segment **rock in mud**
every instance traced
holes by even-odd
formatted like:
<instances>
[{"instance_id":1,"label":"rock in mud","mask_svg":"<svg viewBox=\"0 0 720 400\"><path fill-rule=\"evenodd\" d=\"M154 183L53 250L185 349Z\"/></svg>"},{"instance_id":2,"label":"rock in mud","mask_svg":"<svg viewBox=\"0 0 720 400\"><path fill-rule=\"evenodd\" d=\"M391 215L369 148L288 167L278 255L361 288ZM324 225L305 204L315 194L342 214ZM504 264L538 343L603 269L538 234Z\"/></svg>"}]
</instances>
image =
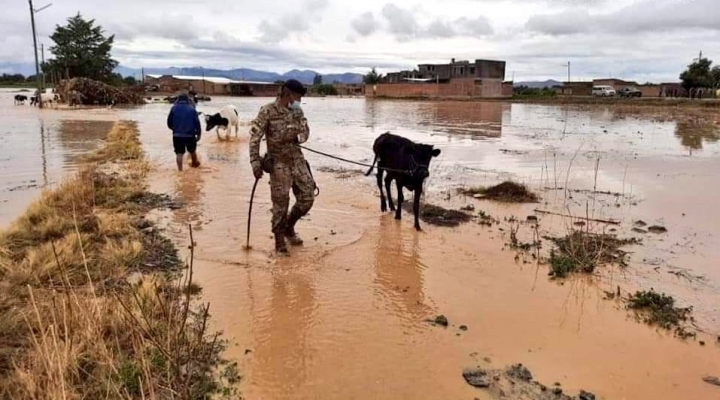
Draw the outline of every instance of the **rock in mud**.
<instances>
[{"instance_id":1,"label":"rock in mud","mask_svg":"<svg viewBox=\"0 0 720 400\"><path fill-rule=\"evenodd\" d=\"M517 364L512 366L508 369L507 374L509 377L521 380L529 383L532 379L532 375L530 371L525 367L521 364Z\"/></svg>"},{"instance_id":2,"label":"rock in mud","mask_svg":"<svg viewBox=\"0 0 720 400\"><path fill-rule=\"evenodd\" d=\"M703 381L707 383L712 385L719 386L720 388L720 378L713 376L707 376L703 378Z\"/></svg>"},{"instance_id":3,"label":"rock in mud","mask_svg":"<svg viewBox=\"0 0 720 400\"><path fill-rule=\"evenodd\" d=\"M596 396L593 394L592 393L581 390L578 397L579 399L580 400L596 400Z\"/></svg>"},{"instance_id":4,"label":"rock in mud","mask_svg":"<svg viewBox=\"0 0 720 400\"><path fill-rule=\"evenodd\" d=\"M431 322L437 325L444 326L442 327L447 327L449 324L448 319L443 315L438 315L440 316L436 316L434 320L431 320Z\"/></svg>"},{"instance_id":5,"label":"rock in mud","mask_svg":"<svg viewBox=\"0 0 720 400\"><path fill-rule=\"evenodd\" d=\"M665 227L656 225L652 226L651 225L648 229L649 232L656 234L660 234L667 233L668 231Z\"/></svg>"},{"instance_id":6,"label":"rock in mud","mask_svg":"<svg viewBox=\"0 0 720 400\"><path fill-rule=\"evenodd\" d=\"M529 222L538 222L538 217L533 215L528 215L526 219Z\"/></svg>"},{"instance_id":7,"label":"rock in mud","mask_svg":"<svg viewBox=\"0 0 720 400\"><path fill-rule=\"evenodd\" d=\"M469 328L465 325L462 325L458 328L463 331L467 331L468 329Z\"/></svg>"},{"instance_id":8,"label":"rock in mud","mask_svg":"<svg viewBox=\"0 0 720 400\"><path fill-rule=\"evenodd\" d=\"M648 224L641 220L639 220L635 222L635 226L641 228L647 226L647 225Z\"/></svg>"},{"instance_id":9,"label":"rock in mud","mask_svg":"<svg viewBox=\"0 0 720 400\"><path fill-rule=\"evenodd\" d=\"M632 229L632 233L633 232L641 234L646 234L649 232L645 230L640 228L639 228L636 227Z\"/></svg>"},{"instance_id":10,"label":"rock in mud","mask_svg":"<svg viewBox=\"0 0 720 400\"><path fill-rule=\"evenodd\" d=\"M491 380L487 372L481 369L474 370L466 370L463 372L463 376L467 383L473 387L482 388L488 388L491 384Z\"/></svg>"},{"instance_id":11,"label":"rock in mud","mask_svg":"<svg viewBox=\"0 0 720 400\"><path fill-rule=\"evenodd\" d=\"M475 210L475 206L472 204L470 204L464 207L460 208L461 211L464 211L471 212Z\"/></svg>"}]
</instances>

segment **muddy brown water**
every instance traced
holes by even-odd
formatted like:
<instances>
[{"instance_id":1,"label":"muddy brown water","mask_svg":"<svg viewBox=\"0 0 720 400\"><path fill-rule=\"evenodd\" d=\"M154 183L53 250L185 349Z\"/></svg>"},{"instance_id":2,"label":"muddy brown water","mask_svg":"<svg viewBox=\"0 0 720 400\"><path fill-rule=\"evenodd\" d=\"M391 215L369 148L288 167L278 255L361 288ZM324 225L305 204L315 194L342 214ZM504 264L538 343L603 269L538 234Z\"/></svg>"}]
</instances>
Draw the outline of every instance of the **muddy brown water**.
<instances>
[{"instance_id":1,"label":"muddy brown water","mask_svg":"<svg viewBox=\"0 0 720 400\"><path fill-rule=\"evenodd\" d=\"M179 174L174 169L170 136L163 124L169 105L155 104L128 110L58 111L14 107L10 96L0 92L4 158L0 160L4 188L43 176L39 125L45 125L57 150L48 165L50 185L72 169L74 155L83 150L62 129L83 136L82 146L95 144L100 128L74 127L63 121L132 119L139 121L143 144L156 167L150 188L175 196L183 207L153 213L181 248L187 247L187 224L192 224L198 245L194 276L203 287L203 301L209 302L214 324L233 340L228 355L240 363L242 392L249 399L319 398L438 399L487 398L486 394L465 384L461 371L467 367L503 368L518 361L529 367L536 379L549 386L558 381L571 395L584 388L606 399L720 399L719 389L701 381L704 375L720 375L720 349L714 340L720 330L720 274L716 261L720 255L716 228L720 221L716 172L720 166L719 115L711 111L644 110L491 103L365 101L361 99L307 99L304 107L312 128L310 147L367 162L374 137L387 130L440 147L443 152L432 164L427 201L456 209L470 203L499 219L514 216L523 221L536 208L559 213L619 220L619 235L643 237L644 245L630 247L629 269L603 269L595 276L558 283L547 280L547 266L515 260L515 252L504 250L509 224L488 228L472 223L453 229L424 225L425 232L414 232L409 214L401 223L380 212L374 178L315 172L322 192L311 213L298 227L307 244L288 259L276 259L271 252L268 180L259 185L253 219L251 251L243 251L251 177L248 165L246 125L237 141L221 142L207 132L198 149L204 167ZM652 287L672 294L684 305L694 305L705 348L635 322L617 302L603 300L604 292L620 285L623 291ZM541 204L499 205L457 196L458 187L494 184L508 177L527 184L542 196ZM37 193L36 187L2 192L2 225L7 225ZM217 99L198 108L212 111L228 103L236 104L245 124L268 99ZM542 234L566 233L574 220L539 214ZM633 222L639 220L669 228L665 235L632 233ZM311 154L307 155L314 168L354 168ZM431 326L425 320L442 313L451 321L448 328ZM522 224L518 235L530 240L530 227ZM612 228L591 223L594 232ZM594 189L619 195L581 192Z\"/></svg>"}]
</instances>

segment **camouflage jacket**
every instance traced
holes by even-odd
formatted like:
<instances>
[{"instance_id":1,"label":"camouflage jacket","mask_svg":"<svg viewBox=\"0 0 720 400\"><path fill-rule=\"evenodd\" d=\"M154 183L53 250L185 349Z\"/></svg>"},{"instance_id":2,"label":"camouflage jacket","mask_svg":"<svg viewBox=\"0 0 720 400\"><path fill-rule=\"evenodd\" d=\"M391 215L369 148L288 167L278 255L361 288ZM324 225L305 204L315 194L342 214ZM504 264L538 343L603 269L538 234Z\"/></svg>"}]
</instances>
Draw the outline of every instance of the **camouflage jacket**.
<instances>
[{"instance_id":1,"label":"camouflage jacket","mask_svg":"<svg viewBox=\"0 0 720 400\"><path fill-rule=\"evenodd\" d=\"M301 149L294 145L306 142L309 136L309 129L306 118L301 110L293 110L279 106L276 101L262 107L257 116L251 123L249 150L251 165L255 168L261 165L260 146L261 141L264 136L267 142L267 152L280 161L289 162L293 159L303 157Z\"/></svg>"}]
</instances>

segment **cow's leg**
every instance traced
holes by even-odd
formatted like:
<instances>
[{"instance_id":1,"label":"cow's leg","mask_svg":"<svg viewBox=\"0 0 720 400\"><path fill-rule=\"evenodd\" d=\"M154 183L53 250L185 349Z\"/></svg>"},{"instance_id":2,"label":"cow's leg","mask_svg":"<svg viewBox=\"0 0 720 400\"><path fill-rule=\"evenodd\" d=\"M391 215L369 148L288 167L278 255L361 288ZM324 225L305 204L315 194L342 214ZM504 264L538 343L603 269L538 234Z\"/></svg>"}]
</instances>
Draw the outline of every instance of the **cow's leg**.
<instances>
[{"instance_id":1,"label":"cow's leg","mask_svg":"<svg viewBox=\"0 0 720 400\"><path fill-rule=\"evenodd\" d=\"M239 130L239 122L236 122L234 126L235 128L235 138L238 138Z\"/></svg>"},{"instance_id":2,"label":"cow's leg","mask_svg":"<svg viewBox=\"0 0 720 400\"><path fill-rule=\"evenodd\" d=\"M387 198L390 211L395 211L395 206L392 198L391 191L392 178L390 174L388 173L385 178L385 185L387 193Z\"/></svg>"},{"instance_id":3,"label":"cow's leg","mask_svg":"<svg viewBox=\"0 0 720 400\"><path fill-rule=\"evenodd\" d=\"M220 129L219 125L216 129L216 134L219 141L223 141L222 140L220 133Z\"/></svg>"},{"instance_id":4,"label":"cow's leg","mask_svg":"<svg viewBox=\"0 0 720 400\"><path fill-rule=\"evenodd\" d=\"M402 206L402 205L404 201L404 196L402 186L399 179L397 181L396 179L396 184L398 191L397 202L397 206L395 215L395 219L397 220L401 220Z\"/></svg>"},{"instance_id":5,"label":"cow's leg","mask_svg":"<svg viewBox=\"0 0 720 400\"><path fill-rule=\"evenodd\" d=\"M419 216L420 200L422 192L422 188L419 188L414 191L413 207L414 219L414 225L417 231L421 231L421 228L419 222Z\"/></svg>"},{"instance_id":6,"label":"cow's leg","mask_svg":"<svg viewBox=\"0 0 720 400\"><path fill-rule=\"evenodd\" d=\"M379 189L380 193L380 197L381 201L380 200L381 209L382 213L387 211L386 199L383 190L382 178L384 170L379 168L376 176L377 180L377 185Z\"/></svg>"}]
</instances>

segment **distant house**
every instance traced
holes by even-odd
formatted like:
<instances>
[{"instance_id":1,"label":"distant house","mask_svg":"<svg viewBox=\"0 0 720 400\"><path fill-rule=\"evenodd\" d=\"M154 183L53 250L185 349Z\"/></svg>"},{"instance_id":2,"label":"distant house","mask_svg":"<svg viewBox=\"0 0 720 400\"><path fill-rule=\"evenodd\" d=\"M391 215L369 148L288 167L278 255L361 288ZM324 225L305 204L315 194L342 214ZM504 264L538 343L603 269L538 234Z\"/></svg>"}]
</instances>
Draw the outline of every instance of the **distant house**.
<instances>
[{"instance_id":1,"label":"distant house","mask_svg":"<svg viewBox=\"0 0 720 400\"><path fill-rule=\"evenodd\" d=\"M271 82L247 81L240 81L222 77L210 77L175 75L146 75L144 82L149 85L157 85L160 92L171 93L176 93L182 91L194 91L199 94L210 95L262 96L275 97L279 91L279 85Z\"/></svg>"},{"instance_id":2,"label":"distant house","mask_svg":"<svg viewBox=\"0 0 720 400\"><path fill-rule=\"evenodd\" d=\"M504 82L506 63L502 61L477 59L472 62L465 60L459 60L452 59L450 63L436 64L420 64L416 70L410 70L388 73L382 84L374 85L366 90L366 95L371 96L395 98L422 97L467 97L490 98L512 97L512 82Z\"/></svg>"}]
</instances>

